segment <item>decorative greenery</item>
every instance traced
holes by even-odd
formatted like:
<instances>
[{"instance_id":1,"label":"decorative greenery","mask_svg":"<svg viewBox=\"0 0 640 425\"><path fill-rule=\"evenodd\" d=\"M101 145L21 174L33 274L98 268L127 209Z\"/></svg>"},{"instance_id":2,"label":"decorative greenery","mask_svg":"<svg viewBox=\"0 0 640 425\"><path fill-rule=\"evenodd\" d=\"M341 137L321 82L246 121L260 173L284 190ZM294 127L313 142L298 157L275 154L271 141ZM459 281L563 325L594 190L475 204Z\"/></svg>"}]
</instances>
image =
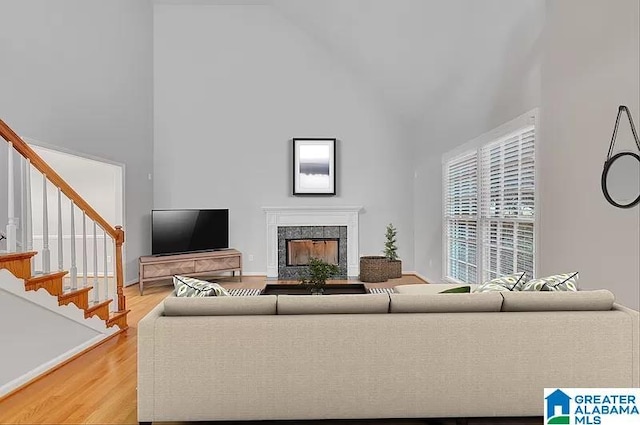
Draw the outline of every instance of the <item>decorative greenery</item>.
<instances>
[{"instance_id":1,"label":"decorative greenery","mask_svg":"<svg viewBox=\"0 0 640 425\"><path fill-rule=\"evenodd\" d=\"M391 222L386 229L386 239L384 253L388 260L393 261L398 260L396 240L397 231Z\"/></svg>"},{"instance_id":2,"label":"decorative greenery","mask_svg":"<svg viewBox=\"0 0 640 425\"><path fill-rule=\"evenodd\" d=\"M317 258L311 258L309 261L308 271L303 279L301 279L300 284L304 285L311 288L312 292L323 292L326 285L326 280L339 274L339 269L337 265L331 264Z\"/></svg>"}]
</instances>

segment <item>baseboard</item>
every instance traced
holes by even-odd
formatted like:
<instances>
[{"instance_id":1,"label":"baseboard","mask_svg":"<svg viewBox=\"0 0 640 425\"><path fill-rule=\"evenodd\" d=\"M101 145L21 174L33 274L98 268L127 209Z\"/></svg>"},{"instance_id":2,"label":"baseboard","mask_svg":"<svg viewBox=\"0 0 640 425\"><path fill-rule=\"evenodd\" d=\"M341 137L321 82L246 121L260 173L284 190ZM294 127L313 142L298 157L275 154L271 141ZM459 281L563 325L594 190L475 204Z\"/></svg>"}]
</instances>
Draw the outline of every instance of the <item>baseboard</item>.
<instances>
[{"instance_id":1,"label":"baseboard","mask_svg":"<svg viewBox=\"0 0 640 425\"><path fill-rule=\"evenodd\" d=\"M406 275L410 275L414 276L423 281L425 282L423 283L429 283L429 282L426 277L422 275L416 271L403 271L403 276Z\"/></svg>"},{"instance_id":2,"label":"baseboard","mask_svg":"<svg viewBox=\"0 0 640 425\"><path fill-rule=\"evenodd\" d=\"M266 272L247 272L243 271L242 274L244 276L261 276L266 277Z\"/></svg>"},{"instance_id":3,"label":"baseboard","mask_svg":"<svg viewBox=\"0 0 640 425\"><path fill-rule=\"evenodd\" d=\"M103 343L107 340L116 335L117 333L112 334L104 334L96 336L82 344L77 346L55 358L42 364L34 369L11 381L0 387L0 401L21 389L58 369L72 360Z\"/></svg>"}]
</instances>

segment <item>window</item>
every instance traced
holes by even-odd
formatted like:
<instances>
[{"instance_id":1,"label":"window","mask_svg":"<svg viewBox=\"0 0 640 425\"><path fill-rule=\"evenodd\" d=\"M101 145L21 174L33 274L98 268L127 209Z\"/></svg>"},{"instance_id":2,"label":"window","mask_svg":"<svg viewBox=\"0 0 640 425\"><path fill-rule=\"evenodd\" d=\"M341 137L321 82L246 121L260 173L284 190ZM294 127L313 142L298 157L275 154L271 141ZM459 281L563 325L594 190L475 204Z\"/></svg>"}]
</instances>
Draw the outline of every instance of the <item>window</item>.
<instances>
[{"instance_id":1,"label":"window","mask_svg":"<svg viewBox=\"0 0 640 425\"><path fill-rule=\"evenodd\" d=\"M477 283L515 272L526 271L530 279L535 275L535 129L533 124L522 125L522 117L509 125L520 124L517 129L495 133L472 142L458 154L445 156L443 171L445 266L445 279L467 283Z\"/></svg>"}]
</instances>

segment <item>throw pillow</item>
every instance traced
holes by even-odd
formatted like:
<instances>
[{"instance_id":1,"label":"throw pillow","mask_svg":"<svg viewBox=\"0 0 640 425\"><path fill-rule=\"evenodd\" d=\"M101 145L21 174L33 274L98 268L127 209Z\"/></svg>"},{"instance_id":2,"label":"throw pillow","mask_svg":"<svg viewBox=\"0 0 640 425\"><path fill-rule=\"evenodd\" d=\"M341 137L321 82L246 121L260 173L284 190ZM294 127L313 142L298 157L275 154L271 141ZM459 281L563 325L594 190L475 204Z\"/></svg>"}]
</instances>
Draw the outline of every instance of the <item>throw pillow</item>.
<instances>
[{"instance_id":1,"label":"throw pillow","mask_svg":"<svg viewBox=\"0 0 640 425\"><path fill-rule=\"evenodd\" d=\"M449 289L442 291L438 292L441 294L450 293L471 293L470 286L460 286L462 287L457 287Z\"/></svg>"},{"instance_id":2,"label":"throw pillow","mask_svg":"<svg viewBox=\"0 0 640 425\"><path fill-rule=\"evenodd\" d=\"M578 272L573 272L571 273L559 274L541 278L533 279L525 284L522 290L525 291L577 291L577 282L579 277Z\"/></svg>"},{"instance_id":3,"label":"throw pillow","mask_svg":"<svg viewBox=\"0 0 640 425\"><path fill-rule=\"evenodd\" d=\"M479 293L483 292L506 291L519 291L526 279L526 271L517 273L493 279L478 286L473 292Z\"/></svg>"},{"instance_id":4,"label":"throw pillow","mask_svg":"<svg viewBox=\"0 0 640 425\"><path fill-rule=\"evenodd\" d=\"M196 297L219 296L227 296L230 294L221 286L214 282L210 282L186 276L174 275L173 281L177 297Z\"/></svg>"}]
</instances>

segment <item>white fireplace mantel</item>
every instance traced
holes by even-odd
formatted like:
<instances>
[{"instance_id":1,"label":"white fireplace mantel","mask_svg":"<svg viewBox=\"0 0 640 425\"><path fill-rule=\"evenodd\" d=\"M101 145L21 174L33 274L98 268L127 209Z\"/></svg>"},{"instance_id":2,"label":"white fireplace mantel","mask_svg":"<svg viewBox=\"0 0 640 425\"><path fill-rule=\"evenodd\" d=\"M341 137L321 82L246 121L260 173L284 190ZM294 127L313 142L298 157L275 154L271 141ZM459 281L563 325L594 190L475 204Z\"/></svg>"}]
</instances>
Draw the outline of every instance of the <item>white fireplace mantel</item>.
<instances>
[{"instance_id":1,"label":"white fireplace mantel","mask_svg":"<svg viewBox=\"0 0 640 425\"><path fill-rule=\"evenodd\" d=\"M278 278L278 227L297 226L347 226L347 276L356 278L359 274L359 236L358 231L359 213L363 208L359 206L317 206L313 207L262 207L266 215L267 243L267 278Z\"/></svg>"}]
</instances>

